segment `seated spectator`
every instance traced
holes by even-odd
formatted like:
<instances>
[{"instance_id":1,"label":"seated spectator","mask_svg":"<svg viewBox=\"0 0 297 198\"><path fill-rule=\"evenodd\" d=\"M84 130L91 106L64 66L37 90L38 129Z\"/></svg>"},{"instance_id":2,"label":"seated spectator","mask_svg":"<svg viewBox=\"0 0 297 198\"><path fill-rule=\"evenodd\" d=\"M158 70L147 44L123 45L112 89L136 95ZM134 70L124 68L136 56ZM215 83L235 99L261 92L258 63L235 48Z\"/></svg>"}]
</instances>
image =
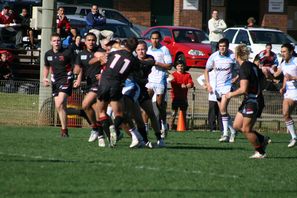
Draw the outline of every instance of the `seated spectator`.
<instances>
[{"instance_id":1,"label":"seated spectator","mask_svg":"<svg viewBox=\"0 0 297 198\"><path fill-rule=\"evenodd\" d=\"M21 14L19 15L20 25L21 23L22 36L29 36L29 39L31 47L34 47L34 43L33 30L30 26L30 15L29 17L28 12L26 8L23 8Z\"/></svg>"},{"instance_id":2,"label":"seated spectator","mask_svg":"<svg viewBox=\"0 0 297 198\"><path fill-rule=\"evenodd\" d=\"M2 42L8 38L12 37L11 36L11 35L15 36L15 44L17 48L22 47L22 32L20 26L20 24L16 24L16 19L11 15L9 13L10 8L7 6L5 6L2 11L0 15L0 39Z\"/></svg>"},{"instance_id":3,"label":"seated spectator","mask_svg":"<svg viewBox=\"0 0 297 198\"><path fill-rule=\"evenodd\" d=\"M262 71L266 78L272 79L273 78L273 74L279 64L278 61L277 56L272 50L272 44L267 42L265 50L261 51L258 55L259 59L259 67Z\"/></svg>"},{"instance_id":4,"label":"seated spectator","mask_svg":"<svg viewBox=\"0 0 297 198\"><path fill-rule=\"evenodd\" d=\"M1 53L0 58L0 80L9 80L13 78L13 75L11 69L10 64L8 60L8 56L6 52L2 52L4 53Z\"/></svg>"},{"instance_id":5,"label":"seated spectator","mask_svg":"<svg viewBox=\"0 0 297 198\"><path fill-rule=\"evenodd\" d=\"M96 35L97 39L97 40L96 44L99 45L100 43L100 27L106 23L106 17L100 13L98 11L98 6L94 4L91 8L91 12L89 12L86 18L87 28L88 31L94 33Z\"/></svg>"},{"instance_id":6,"label":"seated spectator","mask_svg":"<svg viewBox=\"0 0 297 198\"><path fill-rule=\"evenodd\" d=\"M56 21L57 25L57 32L61 37L62 38L68 38L66 37L71 36L74 41L75 36L76 38L77 33L76 29L72 28L71 27L70 23L67 17L65 16L64 9L63 7L59 7Z\"/></svg>"}]
</instances>

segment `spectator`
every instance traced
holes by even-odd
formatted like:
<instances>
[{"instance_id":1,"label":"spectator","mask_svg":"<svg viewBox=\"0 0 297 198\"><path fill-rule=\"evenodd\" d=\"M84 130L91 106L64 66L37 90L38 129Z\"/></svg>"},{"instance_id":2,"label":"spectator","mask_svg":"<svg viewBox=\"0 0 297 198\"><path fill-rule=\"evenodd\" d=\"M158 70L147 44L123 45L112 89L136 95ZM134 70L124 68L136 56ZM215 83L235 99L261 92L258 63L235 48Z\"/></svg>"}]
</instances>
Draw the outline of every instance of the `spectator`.
<instances>
[{"instance_id":1,"label":"spectator","mask_svg":"<svg viewBox=\"0 0 297 198\"><path fill-rule=\"evenodd\" d=\"M71 36L73 40L74 40L77 34L76 31L76 29L71 28L70 22L69 21L67 17L65 15L63 6L58 8L57 21L57 32L61 37L62 38L68 38L66 37ZM71 39L70 43L72 41Z\"/></svg>"},{"instance_id":2,"label":"spectator","mask_svg":"<svg viewBox=\"0 0 297 198\"><path fill-rule=\"evenodd\" d=\"M213 10L212 13L212 18L208 21L209 35L209 40L211 41L211 45L212 53L214 53L217 49L218 41L223 38L223 29L224 31L227 27L227 26L223 19L220 19L218 15L218 10Z\"/></svg>"},{"instance_id":3,"label":"spectator","mask_svg":"<svg viewBox=\"0 0 297 198\"><path fill-rule=\"evenodd\" d=\"M3 42L5 40L4 36L9 37L10 39L11 35L14 35L15 37L15 44L17 48L20 47L22 47L22 32L20 27L20 24L16 24L15 18L13 18L13 15L10 15L9 12L10 9L9 6L5 6L2 11L0 15L0 40Z\"/></svg>"},{"instance_id":4,"label":"spectator","mask_svg":"<svg viewBox=\"0 0 297 198\"><path fill-rule=\"evenodd\" d=\"M177 63L176 67L176 71L172 73L173 78L171 82L171 86L172 88L171 92L172 100L172 111L173 109L171 124L171 128L173 128L175 120L178 110L179 108L182 112L185 119L186 117L186 113L188 106L188 102L187 97L188 89L193 87L194 86L191 75L187 72L185 72L185 66L182 60L178 60Z\"/></svg>"},{"instance_id":5,"label":"spectator","mask_svg":"<svg viewBox=\"0 0 297 198\"><path fill-rule=\"evenodd\" d=\"M75 39L74 37L74 42L69 45L69 47L73 52L76 57L79 53L80 52L84 49L84 45L81 41L82 39L80 35L76 35Z\"/></svg>"},{"instance_id":6,"label":"spectator","mask_svg":"<svg viewBox=\"0 0 297 198\"><path fill-rule=\"evenodd\" d=\"M100 43L100 26L104 25L106 22L106 18L103 14L99 13L98 8L98 6L94 4L94 5L91 6L91 12L89 12L86 18L87 28L87 30L95 34L97 38L97 45L101 44Z\"/></svg>"},{"instance_id":7,"label":"spectator","mask_svg":"<svg viewBox=\"0 0 297 198\"><path fill-rule=\"evenodd\" d=\"M29 39L31 47L36 47L34 46L34 42L33 31L31 27L30 29L30 15L29 17L28 12L26 8L23 8L21 14L19 15L20 25L21 23L22 36L26 35L29 36Z\"/></svg>"},{"instance_id":8,"label":"spectator","mask_svg":"<svg viewBox=\"0 0 297 198\"><path fill-rule=\"evenodd\" d=\"M253 17L249 17L247 20L247 27L254 27L256 22L256 21Z\"/></svg>"},{"instance_id":9,"label":"spectator","mask_svg":"<svg viewBox=\"0 0 297 198\"><path fill-rule=\"evenodd\" d=\"M274 69L275 70L276 70L278 65L279 65L278 61L277 56L272 50L272 45L271 43L267 43L265 49L258 54L259 58L259 67L262 71L266 78L273 78Z\"/></svg>"},{"instance_id":10,"label":"spectator","mask_svg":"<svg viewBox=\"0 0 297 198\"><path fill-rule=\"evenodd\" d=\"M13 78L12 70L11 70L9 61L8 60L7 54L8 53L5 52L1 53L0 66L0 80L8 80Z\"/></svg>"},{"instance_id":11,"label":"spectator","mask_svg":"<svg viewBox=\"0 0 297 198\"><path fill-rule=\"evenodd\" d=\"M209 105L208 112L208 121L210 132L213 132L218 129L222 132L223 131L222 120L220 113L219 108L217 101L217 98L215 93L209 93L208 96ZM214 87L216 86L215 75L216 75L215 70L211 70L213 71L209 72L209 78L211 86ZM205 82L205 78L204 73L197 78L198 83L205 89L207 90L207 86Z\"/></svg>"}]
</instances>

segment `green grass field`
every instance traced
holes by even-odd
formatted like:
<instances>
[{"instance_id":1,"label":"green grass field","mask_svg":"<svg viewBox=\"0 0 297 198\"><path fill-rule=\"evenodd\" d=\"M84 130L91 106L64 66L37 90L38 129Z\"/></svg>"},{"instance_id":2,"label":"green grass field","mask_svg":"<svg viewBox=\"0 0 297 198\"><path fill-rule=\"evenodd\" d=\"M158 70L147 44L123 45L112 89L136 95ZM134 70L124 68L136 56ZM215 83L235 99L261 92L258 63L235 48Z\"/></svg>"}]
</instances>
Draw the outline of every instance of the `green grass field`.
<instances>
[{"instance_id":1,"label":"green grass field","mask_svg":"<svg viewBox=\"0 0 297 198\"><path fill-rule=\"evenodd\" d=\"M31 128L5 127L1 126L0 134L0 197L29 197L122 197L234 197L297 197L297 176L296 171L297 157L296 148L287 149L289 134L268 134L272 139L273 143L268 146L268 158L257 160L248 158L253 152L251 146L240 134L236 143L230 144L218 142L219 133L214 133L193 131L184 133L171 132L166 140L167 148L161 149L128 149L130 139L126 136L114 149L108 148L98 148L97 143L88 143L89 129L70 129L70 139L60 139L58 128ZM152 132L150 139L154 140Z\"/></svg>"}]
</instances>

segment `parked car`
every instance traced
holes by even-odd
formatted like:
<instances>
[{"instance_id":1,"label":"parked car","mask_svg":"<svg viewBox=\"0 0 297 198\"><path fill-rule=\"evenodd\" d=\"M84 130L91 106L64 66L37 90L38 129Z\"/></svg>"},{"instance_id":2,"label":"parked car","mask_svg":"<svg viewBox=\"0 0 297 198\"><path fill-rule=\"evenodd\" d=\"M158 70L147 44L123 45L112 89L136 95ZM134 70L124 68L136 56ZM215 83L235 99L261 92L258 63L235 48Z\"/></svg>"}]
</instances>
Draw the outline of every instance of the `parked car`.
<instances>
[{"instance_id":1,"label":"parked car","mask_svg":"<svg viewBox=\"0 0 297 198\"><path fill-rule=\"evenodd\" d=\"M143 27L143 26L133 24L133 23L128 20L125 16L121 14L118 10L109 8L103 8L99 6L99 12L103 14L106 18L111 19L113 19L121 22L130 26L136 31L140 34L141 34ZM87 4L81 5L69 4L57 2L57 7L61 6L64 7L65 13L65 14L68 18L69 15L75 15L86 16L90 11L91 13L91 4L85 5Z\"/></svg>"},{"instance_id":2,"label":"parked car","mask_svg":"<svg viewBox=\"0 0 297 198\"><path fill-rule=\"evenodd\" d=\"M167 47L171 53L172 59L175 65L177 60L181 59L189 67L205 67L207 60L211 54L211 49L208 38L207 34L204 32L202 30L190 27L172 26L154 26L145 31L143 35L144 39L148 42L150 42L150 37L152 32L156 31L160 32L162 37L161 44Z\"/></svg>"},{"instance_id":3,"label":"parked car","mask_svg":"<svg viewBox=\"0 0 297 198\"><path fill-rule=\"evenodd\" d=\"M101 30L108 30L113 31L114 35L114 38L118 38L123 39L130 37L134 37L139 38L142 36L136 32L133 28L128 25L116 20L111 19L107 19L106 22L106 24L101 26L100 29ZM87 32L86 27L86 17L77 15L68 15L67 18L69 19L70 23L73 28L77 28L80 32L81 35L83 35Z\"/></svg>"},{"instance_id":4,"label":"parked car","mask_svg":"<svg viewBox=\"0 0 297 198\"><path fill-rule=\"evenodd\" d=\"M280 62L281 58L281 54L280 53L281 45L285 43L291 43L296 46L295 47L295 51L297 52L297 47L296 45L297 43L293 38L281 31L276 29L256 27L230 27L232 28L227 28L224 32L224 36L229 40L230 44L229 48L234 51L236 46L242 43L246 44L250 49L251 51L250 58L251 62L257 54L261 51L265 49L265 45L268 43L272 43L272 51L276 53Z\"/></svg>"}]
</instances>

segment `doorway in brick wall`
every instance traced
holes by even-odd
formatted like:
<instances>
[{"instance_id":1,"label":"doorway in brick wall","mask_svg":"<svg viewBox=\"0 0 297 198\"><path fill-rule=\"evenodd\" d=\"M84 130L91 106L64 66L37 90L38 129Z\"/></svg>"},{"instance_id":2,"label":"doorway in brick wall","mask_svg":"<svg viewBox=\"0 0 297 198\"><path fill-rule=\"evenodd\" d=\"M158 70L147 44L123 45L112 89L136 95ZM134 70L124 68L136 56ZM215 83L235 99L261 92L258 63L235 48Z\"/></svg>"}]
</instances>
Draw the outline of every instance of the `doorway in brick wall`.
<instances>
[{"instance_id":1,"label":"doorway in brick wall","mask_svg":"<svg viewBox=\"0 0 297 198\"><path fill-rule=\"evenodd\" d=\"M261 25L261 22L259 22L260 6L260 1L258 0L238 1L240 0L227 0L226 3L226 22L228 26L228 27L235 26L242 26L247 25L247 19L250 17L254 17L256 20L256 26Z\"/></svg>"},{"instance_id":2,"label":"doorway in brick wall","mask_svg":"<svg viewBox=\"0 0 297 198\"><path fill-rule=\"evenodd\" d=\"M163 1L157 0L151 0L151 26L162 25L173 25L173 12L174 0L161 0Z\"/></svg>"}]
</instances>

